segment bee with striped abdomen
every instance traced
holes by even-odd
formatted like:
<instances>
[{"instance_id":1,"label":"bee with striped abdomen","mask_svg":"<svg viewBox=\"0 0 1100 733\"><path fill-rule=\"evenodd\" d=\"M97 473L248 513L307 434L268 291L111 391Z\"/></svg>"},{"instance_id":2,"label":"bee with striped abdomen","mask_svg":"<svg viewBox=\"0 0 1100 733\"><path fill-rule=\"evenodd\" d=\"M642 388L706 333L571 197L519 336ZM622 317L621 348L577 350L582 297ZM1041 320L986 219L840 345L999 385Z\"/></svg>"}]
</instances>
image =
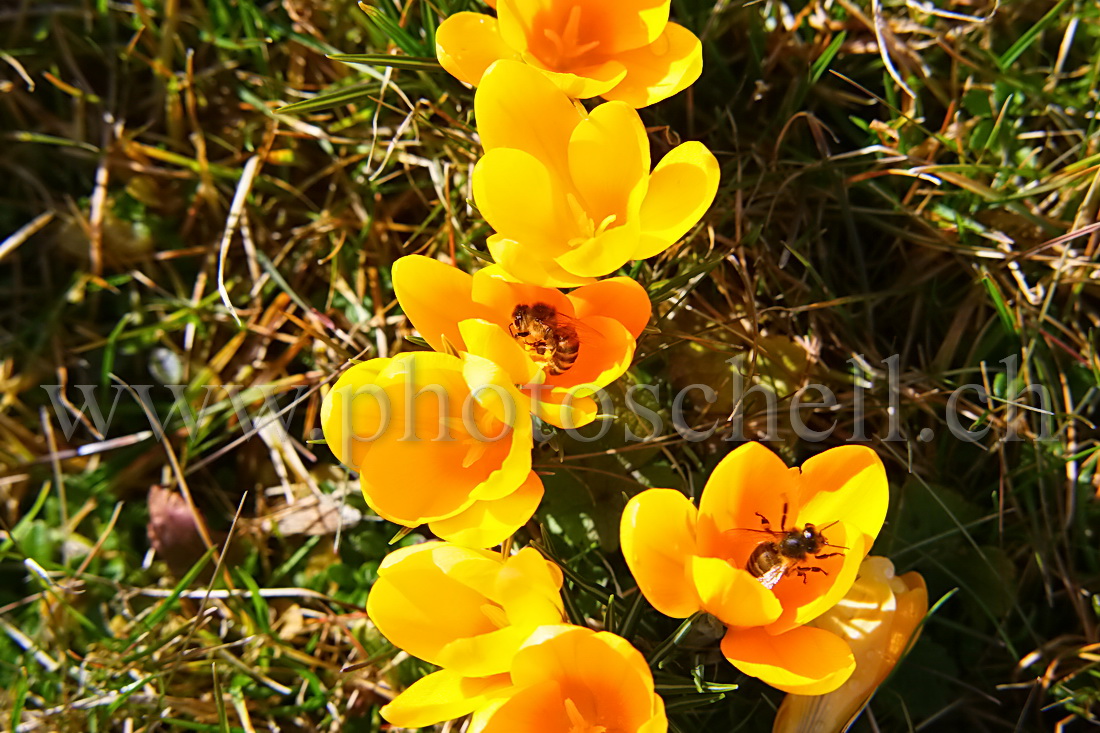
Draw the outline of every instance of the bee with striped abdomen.
<instances>
[{"instance_id":1,"label":"bee with striped abdomen","mask_svg":"<svg viewBox=\"0 0 1100 733\"><path fill-rule=\"evenodd\" d=\"M810 557L819 560L844 554L840 552L822 553L825 548L849 549L842 546L829 544L823 532L836 523L831 523L821 528L809 523L801 527L786 528L787 506L785 502L779 531L773 530L768 519L758 512L763 529L752 529L744 531L768 533L773 538L759 542L749 556L745 566L746 570L760 581L767 588L772 589L784 577L792 572L806 582L809 572L827 573L823 568L804 564Z\"/></svg>"},{"instance_id":2,"label":"bee with striped abdomen","mask_svg":"<svg viewBox=\"0 0 1100 733\"><path fill-rule=\"evenodd\" d=\"M544 367L550 375L559 375L569 370L577 360L581 344L577 329L571 318L560 313L551 305L541 302L528 305L520 304L513 311L509 331L513 338L545 365Z\"/></svg>"}]
</instances>

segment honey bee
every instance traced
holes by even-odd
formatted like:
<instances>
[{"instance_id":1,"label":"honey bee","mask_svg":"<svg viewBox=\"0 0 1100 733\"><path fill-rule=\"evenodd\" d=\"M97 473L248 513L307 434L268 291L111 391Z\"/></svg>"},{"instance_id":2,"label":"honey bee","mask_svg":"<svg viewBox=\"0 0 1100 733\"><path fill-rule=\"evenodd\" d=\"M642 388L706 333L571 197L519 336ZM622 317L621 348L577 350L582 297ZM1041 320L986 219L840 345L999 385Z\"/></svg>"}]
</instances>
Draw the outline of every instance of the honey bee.
<instances>
[{"instance_id":1,"label":"honey bee","mask_svg":"<svg viewBox=\"0 0 1100 733\"><path fill-rule=\"evenodd\" d=\"M810 557L820 560L844 554L840 552L821 553L826 547L847 548L829 543L823 533L837 522L831 523L820 529L809 523L801 527L786 528L787 507L785 502L779 531L773 530L767 518L757 512L764 529L747 531L764 532L772 535L773 539L760 542L749 556L744 568L770 590L784 577L792 572L806 582L810 572L817 572L828 575L824 568L802 564Z\"/></svg>"},{"instance_id":2,"label":"honey bee","mask_svg":"<svg viewBox=\"0 0 1100 733\"><path fill-rule=\"evenodd\" d=\"M514 339L545 362L545 368L550 375L559 375L569 370L577 360L581 344L577 329L571 318L560 313L551 305L542 302L529 305L519 304L513 311L509 331Z\"/></svg>"}]
</instances>

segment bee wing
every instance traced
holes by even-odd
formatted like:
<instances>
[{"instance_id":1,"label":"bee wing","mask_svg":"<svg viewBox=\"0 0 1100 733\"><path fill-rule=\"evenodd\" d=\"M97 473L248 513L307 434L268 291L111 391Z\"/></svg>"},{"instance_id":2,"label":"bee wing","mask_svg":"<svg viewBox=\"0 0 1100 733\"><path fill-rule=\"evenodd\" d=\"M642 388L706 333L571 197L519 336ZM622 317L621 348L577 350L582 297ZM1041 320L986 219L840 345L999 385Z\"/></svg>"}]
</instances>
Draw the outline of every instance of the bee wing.
<instances>
[{"instance_id":1,"label":"bee wing","mask_svg":"<svg viewBox=\"0 0 1100 733\"><path fill-rule=\"evenodd\" d=\"M604 336L599 330L585 322L571 316L558 312L555 316L555 321L560 324L573 328L582 339L587 335L594 335Z\"/></svg>"},{"instance_id":2,"label":"bee wing","mask_svg":"<svg viewBox=\"0 0 1100 733\"><path fill-rule=\"evenodd\" d=\"M725 530L722 534L742 533L764 534L778 539L781 538L786 537L787 533L782 531L762 529L752 528L732 528L734 529Z\"/></svg>"},{"instance_id":3,"label":"bee wing","mask_svg":"<svg viewBox=\"0 0 1100 733\"><path fill-rule=\"evenodd\" d=\"M758 578L762 585L770 590L785 576L792 566L786 562L782 562L769 570L763 575Z\"/></svg>"}]
</instances>

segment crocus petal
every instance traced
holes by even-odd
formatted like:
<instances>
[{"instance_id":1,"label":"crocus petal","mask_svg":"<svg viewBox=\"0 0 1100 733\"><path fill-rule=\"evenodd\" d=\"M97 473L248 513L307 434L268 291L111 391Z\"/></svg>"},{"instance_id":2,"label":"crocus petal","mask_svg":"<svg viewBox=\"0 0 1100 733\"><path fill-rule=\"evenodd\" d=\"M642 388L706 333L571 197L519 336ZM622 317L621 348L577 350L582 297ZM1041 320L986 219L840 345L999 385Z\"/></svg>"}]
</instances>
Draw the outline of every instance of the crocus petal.
<instances>
[{"instance_id":1,"label":"crocus petal","mask_svg":"<svg viewBox=\"0 0 1100 733\"><path fill-rule=\"evenodd\" d=\"M502 147L525 151L549 167L559 180L568 180L564 154L572 131L583 118L582 114L560 90L538 70L518 62L502 60L493 64L485 74L475 96L475 111L479 135L486 152Z\"/></svg>"},{"instance_id":2,"label":"crocus petal","mask_svg":"<svg viewBox=\"0 0 1100 733\"><path fill-rule=\"evenodd\" d=\"M734 627L750 627L766 625L776 620L784 610L773 591L766 588L745 569L732 567L726 560L708 557L693 557L691 569L693 583L703 608L727 625Z\"/></svg>"},{"instance_id":3,"label":"crocus petal","mask_svg":"<svg viewBox=\"0 0 1100 733\"><path fill-rule=\"evenodd\" d=\"M456 639L477 636L495 631L498 626L481 610L486 602L484 595L468 584L446 574L435 563L436 552L444 546L435 542L431 550L406 556L382 569L368 596L367 613L375 625L393 644L426 661L436 663L442 650ZM491 572L499 571L499 563L475 549L453 548L455 552L461 553L467 563L484 566ZM437 612L440 602L446 603L449 612L442 616Z\"/></svg>"},{"instance_id":4,"label":"crocus petal","mask_svg":"<svg viewBox=\"0 0 1100 733\"><path fill-rule=\"evenodd\" d=\"M465 677L452 670L440 670L417 681L380 710L382 717L394 726L405 728L421 728L468 714L481 705L489 693L506 687L510 684L507 675L478 678Z\"/></svg>"},{"instance_id":5,"label":"crocus petal","mask_svg":"<svg viewBox=\"0 0 1100 733\"><path fill-rule=\"evenodd\" d=\"M369 439L385 428L389 412L387 404L388 398L378 384L378 377L386 364L385 360L376 359L353 365L342 374L322 403L321 412L321 424L328 446L338 460L346 465L355 466L361 465L371 446Z\"/></svg>"},{"instance_id":6,"label":"crocus petal","mask_svg":"<svg viewBox=\"0 0 1100 733\"><path fill-rule=\"evenodd\" d=\"M516 50L523 52L529 49L529 40L537 44L543 41L537 29L545 23L556 20L555 5L551 0L498 0L497 9L500 33L507 43ZM560 12L561 4L556 7Z\"/></svg>"},{"instance_id":7,"label":"crocus petal","mask_svg":"<svg viewBox=\"0 0 1100 733\"><path fill-rule=\"evenodd\" d=\"M590 390L583 388L552 387L548 385L532 385L526 392L532 396L532 413L540 419L556 427L564 429L573 429L583 427L593 422L598 414L599 408L596 400L587 394Z\"/></svg>"},{"instance_id":8,"label":"crocus petal","mask_svg":"<svg viewBox=\"0 0 1100 733\"><path fill-rule=\"evenodd\" d=\"M813 494L806 494L799 520L821 524L840 518L872 539L876 537L884 522L889 498L888 484L882 461L870 447L857 445L847 445L831 449L805 461L801 468L801 484L812 488Z\"/></svg>"},{"instance_id":9,"label":"crocus petal","mask_svg":"<svg viewBox=\"0 0 1100 733\"><path fill-rule=\"evenodd\" d=\"M674 148L660 161L650 177L647 193L641 207L642 241L634 255L634 259L644 259L660 253L684 236L701 218L713 201L717 191L720 173L718 164L714 156L701 142L689 141Z\"/></svg>"},{"instance_id":10,"label":"crocus petal","mask_svg":"<svg viewBox=\"0 0 1100 733\"><path fill-rule=\"evenodd\" d=\"M620 535L623 554L640 590L651 605L663 614L676 618L685 618L700 609L700 600L695 593L692 575L692 558L695 552L695 530L697 511L694 505L680 492L670 489L649 489L629 500L621 517Z\"/></svg>"},{"instance_id":11,"label":"crocus petal","mask_svg":"<svg viewBox=\"0 0 1100 733\"><path fill-rule=\"evenodd\" d=\"M885 557L867 557L861 569L860 578L843 601L814 623L847 639L856 660L856 669L850 678L836 690L824 695L787 695L776 716L772 733L837 733L846 728L893 669L906 649L910 646L927 611L927 590L919 574L913 572L900 577L893 576L893 566Z\"/></svg>"},{"instance_id":12,"label":"crocus petal","mask_svg":"<svg viewBox=\"0 0 1100 733\"><path fill-rule=\"evenodd\" d=\"M567 71L555 71L544 67L537 58L529 54L524 54L523 59L536 68L568 97L575 99L589 99L603 94L619 85L627 76L627 68L621 63L613 59L594 64L574 67Z\"/></svg>"},{"instance_id":13,"label":"crocus petal","mask_svg":"<svg viewBox=\"0 0 1100 733\"><path fill-rule=\"evenodd\" d=\"M521 149L501 148L489 150L475 165L472 181L475 202L481 214L495 230L536 250L543 256L551 257L565 251L569 238L579 235L579 230L569 228L569 223L575 220L569 211L560 184L554 180L544 161Z\"/></svg>"},{"instance_id":14,"label":"crocus petal","mask_svg":"<svg viewBox=\"0 0 1100 733\"><path fill-rule=\"evenodd\" d=\"M636 110L622 102L609 102L598 106L573 130L568 149L568 162L573 181L584 202L585 209L596 225L608 217L615 216L615 223L620 225L635 216L645 192L650 170L650 152L644 126Z\"/></svg>"},{"instance_id":15,"label":"crocus petal","mask_svg":"<svg viewBox=\"0 0 1100 733\"><path fill-rule=\"evenodd\" d=\"M460 12L446 18L436 31L436 51L438 60L445 70L460 80L476 87L488 67L499 59L521 60L520 54L509 46L500 34L496 18L487 15L470 12Z\"/></svg>"},{"instance_id":16,"label":"crocus petal","mask_svg":"<svg viewBox=\"0 0 1100 733\"><path fill-rule=\"evenodd\" d=\"M895 588L897 607L890 641L885 652L893 658L898 658L908 650L919 631L920 627L928 612L928 592L924 578L917 572L913 571L897 577L906 588Z\"/></svg>"},{"instance_id":17,"label":"crocus petal","mask_svg":"<svg viewBox=\"0 0 1100 733\"><path fill-rule=\"evenodd\" d=\"M544 303L551 306L558 312L571 318L576 316L571 298L556 288L542 287L518 280L499 265L490 265L474 274L472 295L475 301L489 312L488 320L496 320L505 330L513 320L513 316L516 306L520 304L530 305L537 303Z\"/></svg>"},{"instance_id":18,"label":"crocus petal","mask_svg":"<svg viewBox=\"0 0 1100 733\"><path fill-rule=\"evenodd\" d=\"M598 49L601 54L616 54L650 44L659 38L668 23L670 0L618 0L611 2L604 0L577 0L575 4L581 7L580 18L589 34L599 39L600 43Z\"/></svg>"},{"instance_id":19,"label":"crocus petal","mask_svg":"<svg viewBox=\"0 0 1100 733\"><path fill-rule=\"evenodd\" d=\"M393 415L390 427L369 445L358 468L364 496L369 506L386 519L408 526L445 519L469 508L474 501L501 498L518 489L530 471L531 426L523 398L498 367L469 353L463 360L444 354L417 352L392 358L378 378L385 383ZM492 416L497 413L523 415L511 429ZM471 363L490 366L471 370Z\"/></svg>"},{"instance_id":20,"label":"crocus petal","mask_svg":"<svg viewBox=\"0 0 1100 733\"><path fill-rule=\"evenodd\" d=\"M435 351L445 351L443 339L462 350L464 346L457 324L462 319L480 317L483 313L471 299L472 277L458 268L422 255L408 255L398 259L392 266L392 276L394 291L403 310L414 327Z\"/></svg>"},{"instance_id":21,"label":"crocus petal","mask_svg":"<svg viewBox=\"0 0 1100 733\"><path fill-rule=\"evenodd\" d=\"M470 733L513 733L517 731L568 731L611 730L641 733L666 733L667 727L663 702L654 692L652 675L643 656L625 640L607 632L596 632L584 627L561 625L542 625L535 630L514 657L511 672L513 688L498 693L475 712L469 726Z\"/></svg>"},{"instance_id":22,"label":"crocus petal","mask_svg":"<svg viewBox=\"0 0 1100 733\"><path fill-rule=\"evenodd\" d=\"M373 464L369 473L360 474L360 482L364 497L369 507L380 516L389 521L406 526L414 527L422 523L454 515L470 506L475 500L469 496L469 485L457 485L438 492L409 491L409 486L439 486L456 466L461 466L467 454L467 448L453 443L440 443L430 450L434 453L430 461L425 459L424 440L401 441L383 438L373 444L372 449L386 459L377 461L367 459L365 465Z\"/></svg>"},{"instance_id":23,"label":"crocus petal","mask_svg":"<svg viewBox=\"0 0 1100 733\"><path fill-rule=\"evenodd\" d=\"M780 633L813 620L833 606L848 592L857 576L860 565L869 548L863 534L849 529L849 525L842 522L828 530L827 539L848 549L840 550L843 554L824 559L807 559L806 566L819 568L825 572L808 571L801 579L794 573L789 574L773 589L783 605L784 613L775 623L767 628L770 633ZM822 554L839 551L825 548Z\"/></svg>"},{"instance_id":24,"label":"crocus petal","mask_svg":"<svg viewBox=\"0 0 1100 733\"><path fill-rule=\"evenodd\" d=\"M499 499L474 502L468 509L447 519L430 522L429 527L433 533L451 542L474 547L492 547L498 545L513 534L531 518L541 501L544 491L541 479L532 471L525 482L515 491Z\"/></svg>"},{"instance_id":25,"label":"crocus petal","mask_svg":"<svg viewBox=\"0 0 1100 733\"><path fill-rule=\"evenodd\" d=\"M516 389L510 373L496 362L474 353L469 353L464 356L462 368L463 377L474 400L497 420L505 425L513 426L516 431L527 432L531 422L526 418L530 408L528 397ZM494 442L507 437L502 431L495 434L484 432L480 435L470 429L476 438ZM465 333L480 339L479 329L475 329L470 322L464 322ZM479 495L474 498L497 498ZM468 402L462 408L468 412Z\"/></svg>"},{"instance_id":26,"label":"crocus petal","mask_svg":"<svg viewBox=\"0 0 1100 733\"><path fill-rule=\"evenodd\" d=\"M668 722L663 701L660 696L655 695L653 716L637 729L637 733L667 733L668 729Z\"/></svg>"},{"instance_id":27,"label":"crocus petal","mask_svg":"<svg viewBox=\"0 0 1100 733\"><path fill-rule=\"evenodd\" d=\"M636 343L633 337L623 324L611 318L599 316L591 316L584 321L574 324L581 342L576 361L566 372L547 378L547 385L569 387L586 384L589 388L577 393L586 395L613 382L628 369L633 358Z\"/></svg>"},{"instance_id":28,"label":"crocus petal","mask_svg":"<svg viewBox=\"0 0 1100 733\"><path fill-rule=\"evenodd\" d=\"M529 407L521 408L523 416L508 438L496 442L507 444L499 452L507 451L507 455L500 457L499 453L492 459L498 461L496 469L487 479L470 491L470 496L477 501L492 501L503 499L521 488L531 467L531 459L530 454L533 443L533 434L531 422L527 414ZM452 514L442 519L456 515ZM468 545L473 543L463 542Z\"/></svg>"},{"instance_id":29,"label":"crocus petal","mask_svg":"<svg viewBox=\"0 0 1100 733\"><path fill-rule=\"evenodd\" d=\"M438 655L438 664L442 667L468 677L482 677L507 672L516 651L531 632L531 628L510 625L481 635L459 638L444 647Z\"/></svg>"},{"instance_id":30,"label":"crocus petal","mask_svg":"<svg viewBox=\"0 0 1100 733\"><path fill-rule=\"evenodd\" d=\"M624 226L612 227L555 258L558 264L569 272L582 277L597 277L608 274L620 268L633 258L639 242L640 232L637 223L627 222Z\"/></svg>"},{"instance_id":31,"label":"crocus petal","mask_svg":"<svg viewBox=\"0 0 1100 733\"><path fill-rule=\"evenodd\" d=\"M505 371L513 384L526 385L536 380L536 376L542 373L541 366L535 363L517 341L498 325L482 319L470 319L459 322L459 330L468 351L484 358L496 364Z\"/></svg>"},{"instance_id":32,"label":"crocus petal","mask_svg":"<svg viewBox=\"0 0 1100 733\"><path fill-rule=\"evenodd\" d=\"M568 295L569 300L573 302L576 319L584 319L592 315L606 316L622 323L635 339L640 335L649 321L652 311L652 304L644 288L636 280L626 277L604 279L596 283L578 288Z\"/></svg>"},{"instance_id":33,"label":"crocus petal","mask_svg":"<svg viewBox=\"0 0 1100 733\"><path fill-rule=\"evenodd\" d=\"M435 540L431 540L420 543L398 548L388 553L381 561L377 570L379 576L384 575L390 568L399 563L407 560L410 556L433 552L437 548L441 547L445 543ZM492 553L476 549L472 551L480 554L484 557L490 557ZM431 563L431 559L426 562Z\"/></svg>"},{"instance_id":34,"label":"crocus petal","mask_svg":"<svg viewBox=\"0 0 1100 733\"><path fill-rule=\"evenodd\" d=\"M538 551L529 546L506 559L504 570L498 574L494 592L511 623L520 626L536 627L548 623L562 623L564 619L564 609L560 591L563 579L560 568L554 563L544 559Z\"/></svg>"},{"instance_id":35,"label":"crocus petal","mask_svg":"<svg viewBox=\"0 0 1100 733\"><path fill-rule=\"evenodd\" d=\"M738 447L722 459L711 474L700 499L699 520L699 554L705 556L747 558L755 546L771 536L762 533L762 514L770 522L773 530L780 529L784 503L788 505L788 525L792 521L800 505L799 485L780 457L759 443L751 442Z\"/></svg>"},{"instance_id":36,"label":"crocus petal","mask_svg":"<svg viewBox=\"0 0 1100 733\"><path fill-rule=\"evenodd\" d=\"M550 638L540 639L540 633L536 631L516 654L511 667L512 682L519 687L535 687L552 680L558 688L558 704L562 705L566 699L571 700L585 720L591 724L614 725L621 730L632 731L652 716L653 704L652 676L643 656L622 638L606 632L595 632L583 627L568 627L563 631L552 631ZM569 731L570 727L558 729L551 726L514 726L508 731Z\"/></svg>"},{"instance_id":37,"label":"crocus petal","mask_svg":"<svg viewBox=\"0 0 1100 733\"><path fill-rule=\"evenodd\" d=\"M739 670L783 691L806 695L823 694L835 690L849 678L855 667L855 660L848 645L839 637L829 631L809 626L801 626L782 634L773 635L761 628L730 629L720 644L725 657Z\"/></svg>"},{"instance_id":38,"label":"crocus petal","mask_svg":"<svg viewBox=\"0 0 1100 733\"><path fill-rule=\"evenodd\" d=\"M530 470L530 422L525 420L509 434L506 426L494 426L495 419L478 402L471 407L472 422L461 419L470 393L462 372L463 361L451 355L431 352L415 352L388 359L375 359L347 370L325 399L331 403L323 413L322 427L335 453L360 472L360 483L369 506L385 518L408 527L454 515L482 497L472 496L472 491L499 491L503 495L517 488ZM494 442L478 442L466 429L466 422L479 425L488 435L505 434L508 439ZM463 468L461 480L455 480L455 470Z\"/></svg>"},{"instance_id":39,"label":"crocus petal","mask_svg":"<svg viewBox=\"0 0 1100 733\"><path fill-rule=\"evenodd\" d=\"M512 239L499 235L492 235L486 240L489 250L494 260L511 276L533 285L556 288L580 286L593 283L595 278L576 275L566 270L549 257L542 258L530 248Z\"/></svg>"},{"instance_id":40,"label":"crocus petal","mask_svg":"<svg viewBox=\"0 0 1100 733\"><path fill-rule=\"evenodd\" d=\"M493 708L490 716L482 721L476 721L470 728L478 733L514 733L518 731L560 731L564 732L572 730L559 683L554 680L545 680L518 690L507 699Z\"/></svg>"},{"instance_id":41,"label":"crocus petal","mask_svg":"<svg viewBox=\"0 0 1100 733\"><path fill-rule=\"evenodd\" d=\"M623 101L636 108L645 107L668 98L688 87L698 79L702 70L702 46L698 38L684 27L671 22L666 25L662 36L651 44L617 54L615 58L626 66L628 73L621 83L613 89L603 94L606 99Z\"/></svg>"}]
</instances>

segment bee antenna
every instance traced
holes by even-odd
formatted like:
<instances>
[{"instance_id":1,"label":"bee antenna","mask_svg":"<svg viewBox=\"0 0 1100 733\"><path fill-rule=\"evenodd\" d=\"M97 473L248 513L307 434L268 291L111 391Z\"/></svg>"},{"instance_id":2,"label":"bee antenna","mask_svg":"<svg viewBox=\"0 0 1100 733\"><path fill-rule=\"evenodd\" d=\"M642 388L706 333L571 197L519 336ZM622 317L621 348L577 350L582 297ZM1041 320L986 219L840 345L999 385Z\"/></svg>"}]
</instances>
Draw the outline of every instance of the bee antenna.
<instances>
[{"instance_id":1,"label":"bee antenna","mask_svg":"<svg viewBox=\"0 0 1100 733\"><path fill-rule=\"evenodd\" d=\"M826 542L825 541L825 546L830 547L834 547L840 549L848 550L850 548L846 546L842 546Z\"/></svg>"},{"instance_id":2,"label":"bee antenna","mask_svg":"<svg viewBox=\"0 0 1100 733\"><path fill-rule=\"evenodd\" d=\"M826 530L839 523L839 520L834 520L834 521L822 527L818 528L818 532L823 532Z\"/></svg>"}]
</instances>

